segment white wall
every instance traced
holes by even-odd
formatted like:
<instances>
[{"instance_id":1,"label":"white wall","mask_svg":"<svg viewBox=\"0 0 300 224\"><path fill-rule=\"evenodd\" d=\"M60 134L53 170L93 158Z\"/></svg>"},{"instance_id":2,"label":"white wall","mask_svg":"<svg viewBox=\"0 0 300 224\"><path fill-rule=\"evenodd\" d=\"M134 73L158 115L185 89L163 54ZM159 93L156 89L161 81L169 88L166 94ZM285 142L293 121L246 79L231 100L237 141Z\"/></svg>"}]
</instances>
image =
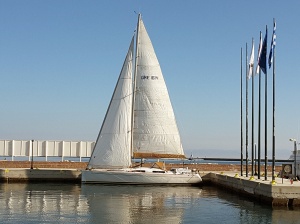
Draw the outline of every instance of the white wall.
<instances>
[{"instance_id":1,"label":"white wall","mask_svg":"<svg viewBox=\"0 0 300 224\"><path fill-rule=\"evenodd\" d=\"M34 140L33 142L30 140L0 140L0 157L11 157L13 161L18 157L28 157L29 161L33 153L33 157L46 157L46 161L48 157L61 157L63 161L65 157L75 157L80 158L80 162L82 157L90 157L94 146L95 142L87 141L50 141Z\"/></svg>"}]
</instances>

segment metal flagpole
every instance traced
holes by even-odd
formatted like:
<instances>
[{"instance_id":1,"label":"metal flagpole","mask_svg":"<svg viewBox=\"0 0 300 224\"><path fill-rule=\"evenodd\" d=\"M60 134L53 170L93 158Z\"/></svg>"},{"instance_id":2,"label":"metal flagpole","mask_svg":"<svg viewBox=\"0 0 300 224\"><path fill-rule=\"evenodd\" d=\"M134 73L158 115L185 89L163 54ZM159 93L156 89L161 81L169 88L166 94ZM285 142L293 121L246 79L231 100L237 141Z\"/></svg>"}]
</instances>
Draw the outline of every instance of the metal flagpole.
<instances>
[{"instance_id":1,"label":"metal flagpole","mask_svg":"<svg viewBox=\"0 0 300 224\"><path fill-rule=\"evenodd\" d=\"M274 48L273 65L273 130L272 147L272 181L275 181L275 50Z\"/></svg>"},{"instance_id":2,"label":"metal flagpole","mask_svg":"<svg viewBox=\"0 0 300 224\"><path fill-rule=\"evenodd\" d=\"M265 180L267 180L267 165L268 161L267 154L267 128L268 130L267 123L267 68L265 68ZM266 27L266 36L267 34L267 25ZM262 50L264 50L263 48Z\"/></svg>"},{"instance_id":3,"label":"metal flagpole","mask_svg":"<svg viewBox=\"0 0 300 224\"><path fill-rule=\"evenodd\" d=\"M262 33L260 30L260 40L258 52L258 65L257 65L259 69L255 72L258 72L259 78L259 85L258 90L259 88L258 95L259 100L258 105L258 179L260 179L261 169L261 70L259 66L260 55L262 50Z\"/></svg>"},{"instance_id":4,"label":"metal flagpole","mask_svg":"<svg viewBox=\"0 0 300 224\"><path fill-rule=\"evenodd\" d=\"M242 68L243 70L242 61L242 47L241 49L241 74L240 83L241 93L240 97L241 103L240 101L241 111L241 170L240 168L241 172L241 176L243 176L243 92L242 94L243 90L243 80L242 75L243 77L243 73Z\"/></svg>"},{"instance_id":5,"label":"metal flagpole","mask_svg":"<svg viewBox=\"0 0 300 224\"><path fill-rule=\"evenodd\" d=\"M260 179L261 167L260 168L261 164L261 71L259 68L259 94L258 92L259 97L258 112L258 179Z\"/></svg>"},{"instance_id":6,"label":"metal flagpole","mask_svg":"<svg viewBox=\"0 0 300 224\"><path fill-rule=\"evenodd\" d=\"M247 42L246 44L246 177L248 177L248 76L247 78L248 71L247 60L248 62L247 49Z\"/></svg>"},{"instance_id":7,"label":"metal flagpole","mask_svg":"<svg viewBox=\"0 0 300 224\"><path fill-rule=\"evenodd\" d=\"M274 25L273 29L272 44L271 48L273 55L273 130L272 147L272 183L275 183L275 45L274 41L275 30L276 26L275 19L273 19L273 23Z\"/></svg>"},{"instance_id":8,"label":"metal flagpole","mask_svg":"<svg viewBox=\"0 0 300 224\"><path fill-rule=\"evenodd\" d=\"M251 167L252 165L251 175L254 176L254 72L253 74L254 70L254 64L253 64L249 66L252 66L252 75L251 73L252 77L252 133L251 140L252 138L251 153ZM253 37L252 39L252 48L254 44L254 42Z\"/></svg>"}]
</instances>

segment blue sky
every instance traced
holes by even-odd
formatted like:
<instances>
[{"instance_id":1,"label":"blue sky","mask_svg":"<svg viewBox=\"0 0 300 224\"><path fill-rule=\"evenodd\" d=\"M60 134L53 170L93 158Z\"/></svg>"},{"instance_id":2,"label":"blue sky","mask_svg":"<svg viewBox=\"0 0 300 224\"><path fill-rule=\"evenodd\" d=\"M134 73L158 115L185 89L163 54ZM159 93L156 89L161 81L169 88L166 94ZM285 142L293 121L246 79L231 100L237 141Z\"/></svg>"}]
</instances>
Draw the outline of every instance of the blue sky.
<instances>
[{"instance_id":1,"label":"blue sky","mask_svg":"<svg viewBox=\"0 0 300 224\"><path fill-rule=\"evenodd\" d=\"M293 147L288 138L300 139L300 106L299 99L300 70L299 63L300 41L299 14L300 2L295 0L286 2L282 1L208 1L179 1L175 0L155 1L130 0L124 1L110 1L18 0L0 0L0 75L1 79L0 98L0 139L35 140L95 140L99 130L137 22L137 16L134 11L141 12L161 65L172 101L186 154L192 153L197 156L240 157L240 52L242 46L244 60L246 41L250 52L251 38L255 40L255 54L257 50L260 30L265 34L265 26L268 25L268 52L271 40L273 17L277 20L276 71L276 149L278 158L288 158ZM268 152L271 159L272 109L272 70L268 70L268 134ZM251 82L249 88L249 142L251 145ZM255 77L255 115L257 118L257 95L258 77ZM257 142L257 119L255 119L255 142Z\"/></svg>"}]
</instances>

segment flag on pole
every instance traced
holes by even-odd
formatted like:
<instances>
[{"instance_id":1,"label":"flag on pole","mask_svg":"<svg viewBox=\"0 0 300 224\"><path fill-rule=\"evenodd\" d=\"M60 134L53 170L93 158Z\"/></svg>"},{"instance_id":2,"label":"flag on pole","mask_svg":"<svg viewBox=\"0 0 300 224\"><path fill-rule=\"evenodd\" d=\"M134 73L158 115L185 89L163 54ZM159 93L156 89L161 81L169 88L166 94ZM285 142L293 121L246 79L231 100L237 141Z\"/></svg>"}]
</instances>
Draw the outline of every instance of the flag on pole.
<instances>
[{"instance_id":1,"label":"flag on pole","mask_svg":"<svg viewBox=\"0 0 300 224\"><path fill-rule=\"evenodd\" d=\"M260 54L261 56L262 42L262 32L260 32L260 40L258 49L257 62L256 74L260 73L259 72L260 67L258 61L259 63Z\"/></svg>"},{"instance_id":2,"label":"flag on pole","mask_svg":"<svg viewBox=\"0 0 300 224\"><path fill-rule=\"evenodd\" d=\"M276 32L275 34L276 28L276 23L274 18L273 31L272 37L270 50L268 62L269 66L269 68L271 67L273 60L273 53L276 43Z\"/></svg>"},{"instance_id":3,"label":"flag on pole","mask_svg":"<svg viewBox=\"0 0 300 224\"><path fill-rule=\"evenodd\" d=\"M249 66L248 75L248 79L250 79L252 75L253 71L254 63L254 41L252 37L252 48L249 61Z\"/></svg>"},{"instance_id":4,"label":"flag on pole","mask_svg":"<svg viewBox=\"0 0 300 224\"><path fill-rule=\"evenodd\" d=\"M258 63L260 67L264 74L267 74L267 26L266 28L266 32L262 46L261 53L260 58L259 56L259 61Z\"/></svg>"}]
</instances>

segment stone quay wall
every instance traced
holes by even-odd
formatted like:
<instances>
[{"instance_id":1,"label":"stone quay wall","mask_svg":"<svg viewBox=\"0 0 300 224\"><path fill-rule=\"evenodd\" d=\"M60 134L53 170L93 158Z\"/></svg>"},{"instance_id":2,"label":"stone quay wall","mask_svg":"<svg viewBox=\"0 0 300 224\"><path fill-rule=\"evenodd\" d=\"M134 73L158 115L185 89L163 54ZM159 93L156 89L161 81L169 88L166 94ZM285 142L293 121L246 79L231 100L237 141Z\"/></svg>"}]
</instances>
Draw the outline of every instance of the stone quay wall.
<instances>
[{"instance_id":1,"label":"stone quay wall","mask_svg":"<svg viewBox=\"0 0 300 224\"><path fill-rule=\"evenodd\" d=\"M207 172L211 171L224 172L228 171L235 172L240 172L240 165L234 164L213 164L209 163L205 164L203 163L199 164L195 163L183 163L185 164L179 163L174 164L166 164L166 169L181 167L187 167L191 169L195 169L201 172ZM32 163L34 169L44 169L42 168L49 169L75 169L82 170L87 167L87 162L70 162L66 161L62 162L53 162L41 161L37 161ZM31 161L0 161L0 169L17 168L31 168ZM276 166L274 171L278 173L281 169L281 166ZM272 172L272 166L267 166L268 173ZM148 167L154 165L151 163L146 163L142 165ZM249 173L251 173L252 169L251 165L249 165L248 168ZM265 172L264 171L264 166L261 166L261 173ZM246 166L244 164L243 168L243 172L247 171L246 170Z\"/></svg>"}]
</instances>

